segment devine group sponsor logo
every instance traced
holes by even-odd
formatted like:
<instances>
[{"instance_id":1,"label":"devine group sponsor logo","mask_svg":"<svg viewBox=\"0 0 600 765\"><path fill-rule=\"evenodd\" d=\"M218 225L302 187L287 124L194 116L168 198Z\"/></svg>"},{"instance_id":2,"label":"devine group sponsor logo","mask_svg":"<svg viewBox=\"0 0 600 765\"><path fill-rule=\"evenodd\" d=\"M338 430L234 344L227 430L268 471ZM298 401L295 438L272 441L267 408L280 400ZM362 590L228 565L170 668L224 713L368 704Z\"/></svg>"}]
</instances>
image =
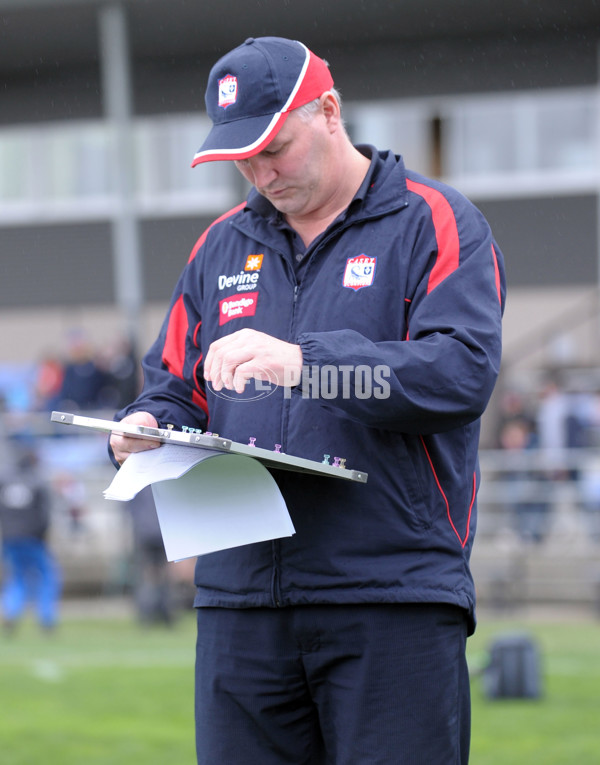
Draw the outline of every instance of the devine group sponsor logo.
<instances>
[{"instance_id":1,"label":"devine group sponsor logo","mask_svg":"<svg viewBox=\"0 0 600 765\"><path fill-rule=\"evenodd\" d=\"M234 288L239 292L252 290L257 284L260 276L260 272L262 265L263 257L262 253L248 255L245 262L244 269L233 275L221 274L218 277L218 289L221 290Z\"/></svg>"},{"instance_id":2,"label":"devine group sponsor logo","mask_svg":"<svg viewBox=\"0 0 600 765\"><path fill-rule=\"evenodd\" d=\"M256 285L260 276L259 272L249 272L241 271L237 274L232 276L223 275L219 275L218 280L218 286L219 290L230 289L235 287L238 292L252 290Z\"/></svg>"},{"instance_id":3,"label":"devine group sponsor logo","mask_svg":"<svg viewBox=\"0 0 600 765\"><path fill-rule=\"evenodd\" d=\"M221 326L234 319L247 317L255 315L258 295L257 291L253 292L249 292L243 295L235 294L220 300L219 305L219 325Z\"/></svg>"},{"instance_id":4,"label":"devine group sponsor logo","mask_svg":"<svg viewBox=\"0 0 600 765\"><path fill-rule=\"evenodd\" d=\"M252 254L248 255L245 265L244 270L247 271L260 271L264 255L263 252L259 254Z\"/></svg>"}]
</instances>

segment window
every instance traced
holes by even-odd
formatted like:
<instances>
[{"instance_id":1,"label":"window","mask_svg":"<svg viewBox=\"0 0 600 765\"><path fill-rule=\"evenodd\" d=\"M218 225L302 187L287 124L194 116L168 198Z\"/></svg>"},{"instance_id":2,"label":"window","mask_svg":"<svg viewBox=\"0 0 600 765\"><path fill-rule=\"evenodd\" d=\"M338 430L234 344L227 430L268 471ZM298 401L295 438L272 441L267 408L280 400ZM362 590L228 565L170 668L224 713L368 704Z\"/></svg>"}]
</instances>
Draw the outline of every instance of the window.
<instances>
[{"instance_id":1,"label":"window","mask_svg":"<svg viewBox=\"0 0 600 765\"><path fill-rule=\"evenodd\" d=\"M402 154L409 168L447 180L470 194L513 196L516 189L529 194L562 192L568 179L571 190L598 191L600 172L600 101L596 88L575 88L561 90L350 103L345 106L345 120L354 143L368 143ZM0 222L18 221L107 219L113 215L118 199L118 187L112 170L116 136L109 122L97 120L59 123L0 129ZM140 216L157 217L220 212L240 200L241 181L231 162L212 162L191 171L191 161L211 123L203 114L174 114L135 119L132 124L131 141L134 204Z\"/></svg>"}]
</instances>

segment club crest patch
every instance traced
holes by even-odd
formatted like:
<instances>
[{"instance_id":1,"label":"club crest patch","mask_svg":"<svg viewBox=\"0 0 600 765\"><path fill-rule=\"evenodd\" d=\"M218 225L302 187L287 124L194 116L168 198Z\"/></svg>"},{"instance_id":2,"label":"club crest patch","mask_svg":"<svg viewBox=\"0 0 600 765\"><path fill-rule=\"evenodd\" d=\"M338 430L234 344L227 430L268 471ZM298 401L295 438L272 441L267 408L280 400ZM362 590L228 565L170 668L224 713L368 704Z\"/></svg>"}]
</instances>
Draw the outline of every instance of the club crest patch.
<instances>
[{"instance_id":1,"label":"club crest patch","mask_svg":"<svg viewBox=\"0 0 600 765\"><path fill-rule=\"evenodd\" d=\"M342 286L355 290L370 286L372 286L376 269L377 257L371 257L361 254L362 255L347 259Z\"/></svg>"},{"instance_id":2,"label":"club crest patch","mask_svg":"<svg viewBox=\"0 0 600 765\"><path fill-rule=\"evenodd\" d=\"M224 108L235 103L237 99L237 94L238 84L237 77L229 74L218 81L218 105Z\"/></svg>"}]
</instances>

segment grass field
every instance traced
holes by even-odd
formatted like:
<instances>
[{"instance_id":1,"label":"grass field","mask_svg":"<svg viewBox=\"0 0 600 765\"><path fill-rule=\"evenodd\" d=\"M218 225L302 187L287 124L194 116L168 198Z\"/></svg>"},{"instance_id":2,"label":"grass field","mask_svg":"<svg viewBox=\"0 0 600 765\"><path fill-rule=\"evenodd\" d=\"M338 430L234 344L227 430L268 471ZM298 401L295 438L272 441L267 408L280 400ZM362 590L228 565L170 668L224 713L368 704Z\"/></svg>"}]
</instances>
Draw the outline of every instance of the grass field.
<instances>
[{"instance_id":1,"label":"grass field","mask_svg":"<svg viewBox=\"0 0 600 765\"><path fill-rule=\"evenodd\" d=\"M3 640L0 655L0 764L5 765L153 765L191 765L195 762L193 723L193 669L195 638L195 616L191 613L172 628L159 627L142 629L131 618L110 619L64 620L56 634L43 636L31 622L23 624L19 633Z\"/></svg>"},{"instance_id":2,"label":"grass field","mask_svg":"<svg viewBox=\"0 0 600 765\"><path fill-rule=\"evenodd\" d=\"M600 762L600 621L567 619L538 622L495 622L481 617L477 631L469 642L469 664L472 671L473 723L471 762L475 765L596 765ZM490 700L485 697L477 670L487 662L487 651L494 638L516 631L526 633L536 640L542 656L544 694L540 700Z\"/></svg>"},{"instance_id":3,"label":"grass field","mask_svg":"<svg viewBox=\"0 0 600 765\"><path fill-rule=\"evenodd\" d=\"M25 622L17 635L2 638L0 656L0 762L4 765L166 765L191 765L195 762L193 734L193 664L195 624L193 614L188 614L173 628L141 629L131 618L65 619L56 635L42 636L31 621ZM469 663L472 670L473 718L472 765L597 765L600 761L600 621L580 620L532 622L480 620L479 628L469 645ZM544 667L544 694L541 700L489 700L484 696L477 671L486 664L489 645L499 635L517 630L526 631L539 642Z\"/></svg>"}]
</instances>

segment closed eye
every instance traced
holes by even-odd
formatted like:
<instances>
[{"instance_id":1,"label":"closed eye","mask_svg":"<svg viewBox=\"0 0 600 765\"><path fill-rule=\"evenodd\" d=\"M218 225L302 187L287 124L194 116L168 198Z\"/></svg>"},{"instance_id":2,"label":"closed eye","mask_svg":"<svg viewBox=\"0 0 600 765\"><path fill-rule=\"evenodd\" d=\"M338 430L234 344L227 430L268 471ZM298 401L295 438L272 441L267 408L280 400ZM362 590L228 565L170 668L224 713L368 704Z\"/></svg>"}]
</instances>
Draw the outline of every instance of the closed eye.
<instances>
[{"instance_id":1,"label":"closed eye","mask_svg":"<svg viewBox=\"0 0 600 765\"><path fill-rule=\"evenodd\" d=\"M274 147L264 149L261 154L268 157L274 157L278 155L282 154L287 147L289 143L289 141L278 146L272 146Z\"/></svg>"}]
</instances>

